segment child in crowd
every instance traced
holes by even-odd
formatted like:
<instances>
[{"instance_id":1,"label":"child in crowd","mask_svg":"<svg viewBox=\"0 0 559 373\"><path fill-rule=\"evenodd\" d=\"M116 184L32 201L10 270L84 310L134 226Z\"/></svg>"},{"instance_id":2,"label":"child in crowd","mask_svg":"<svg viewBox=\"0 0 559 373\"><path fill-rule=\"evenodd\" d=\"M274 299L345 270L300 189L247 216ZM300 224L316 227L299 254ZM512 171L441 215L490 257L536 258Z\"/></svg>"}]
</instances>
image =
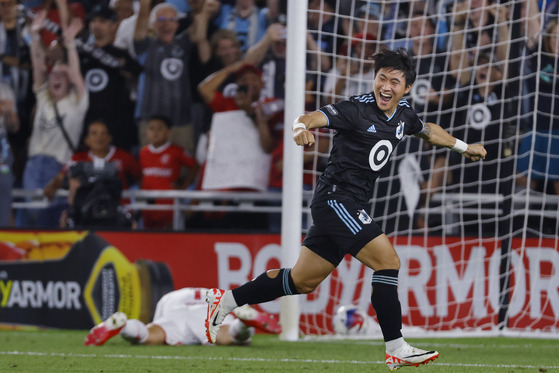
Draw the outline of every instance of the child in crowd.
<instances>
[{"instance_id":1,"label":"child in crowd","mask_svg":"<svg viewBox=\"0 0 559 373\"><path fill-rule=\"evenodd\" d=\"M147 125L147 131L146 135L149 143L141 149L139 156L143 176L142 185L142 190L161 190L184 189L193 182L197 174L198 169L198 165L195 159L180 147L169 142L171 124L170 119L164 116L155 115L150 118ZM144 211L143 216L144 228L172 228L173 212L169 210L167 211ZM154 202L160 204L172 204L172 200L168 199L159 199ZM181 170L183 166L187 167L189 170L185 178L181 178Z\"/></svg>"}]
</instances>

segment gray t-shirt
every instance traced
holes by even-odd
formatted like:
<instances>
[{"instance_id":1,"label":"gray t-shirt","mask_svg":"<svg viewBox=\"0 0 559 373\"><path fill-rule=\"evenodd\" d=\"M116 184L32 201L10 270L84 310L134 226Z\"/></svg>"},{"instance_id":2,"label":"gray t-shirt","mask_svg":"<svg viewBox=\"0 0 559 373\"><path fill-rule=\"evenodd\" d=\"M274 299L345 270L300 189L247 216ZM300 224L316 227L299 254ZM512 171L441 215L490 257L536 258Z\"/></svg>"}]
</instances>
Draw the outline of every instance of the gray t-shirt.
<instances>
[{"instance_id":1,"label":"gray t-shirt","mask_svg":"<svg viewBox=\"0 0 559 373\"><path fill-rule=\"evenodd\" d=\"M139 61L143 66L144 70L140 77L139 86L139 100L137 104L137 116L142 119L146 119L153 115L164 115L169 117L174 125L185 125L190 123L191 115L190 109L192 102L189 72L189 63L192 45L186 31L175 37L171 44L167 44L157 39L149 37L140 42L134 42L135 51Z\"/></svg>"}]
</instances>

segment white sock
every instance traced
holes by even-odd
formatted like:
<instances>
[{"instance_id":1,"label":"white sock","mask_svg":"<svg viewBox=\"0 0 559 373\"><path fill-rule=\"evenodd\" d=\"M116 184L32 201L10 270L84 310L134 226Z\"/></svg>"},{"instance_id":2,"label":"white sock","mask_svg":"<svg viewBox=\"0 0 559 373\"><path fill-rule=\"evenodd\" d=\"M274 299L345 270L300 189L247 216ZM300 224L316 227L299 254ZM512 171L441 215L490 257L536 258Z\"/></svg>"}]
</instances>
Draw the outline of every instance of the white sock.
<instances>
[{"instance_id":1,"label":"white sock","mask_svg":"<svg viewBox=\"0 0 559 373\"><path fill-rule=\"evenodd\" d=\"M254 328L249 327L244 324L240 319L235 319L229 326L229 333L234 341L239 344L249 342L254 333Z\"/></svg>"},{"instance_id":2,"label":"white sock","mask_svg":"<svg viewBox=\"0 0 559 373\"><path fill-rule=\"evenodd\" d=\"M221 301L228 311L229 313L233 310L238 307L231 290L227 290L222 297Z\"/></svg>"},{"instance_id":3,"label":"white sock","mask_svg":"<svg viewBox=\"0 0 559 373\"><path fill-rule=\"evenodd\" d=\"M406 343L402 336L401 337L396 339L385 342L386 347L386 351L388 354L392 354L393 353L399 348Z\"/></svg>"},{"instance_id":4,"label":"white sock","mask_svg":"<svg viewBox=\"0 0 559 373\"><path fill-rule=\"evenodd\" d=\"M134 319L129 319L123 329L121 330L120 334L123 338L132 342L137 342L142 343L146 341L149 335L148 327L142 322L138 320Z\"/></svg>"}]
</instances>

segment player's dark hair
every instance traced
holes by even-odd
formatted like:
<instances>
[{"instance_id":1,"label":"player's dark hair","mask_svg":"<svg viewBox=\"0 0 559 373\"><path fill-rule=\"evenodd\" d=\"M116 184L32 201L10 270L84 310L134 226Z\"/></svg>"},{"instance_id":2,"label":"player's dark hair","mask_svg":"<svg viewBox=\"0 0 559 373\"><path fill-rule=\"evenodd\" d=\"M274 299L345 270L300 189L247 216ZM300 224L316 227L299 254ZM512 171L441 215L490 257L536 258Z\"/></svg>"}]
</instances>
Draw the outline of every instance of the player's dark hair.
<instances>
[{"instance_id":1,"label":"player's dark hair","mask_svg":"<svg viewBox=\"0 0 559 373\"><path fill-rule=\"evenodd\" d=\"M148 121L157 120L163 122L168 129L169 129L172 127L172 123L170 118L167 116L159 114L155 114L155 115L150 116Z\"/></svg>"},{"instance_id":2,"label":"player's dark hair","mask_svg":"<svg viewBox=\"0 0 559 373\"><path fill-rule=\"evenodd\" d=\"M399 48L395 50L392 50L386 47L381 47L380 51L373 56L372 59L375 73L376 75L381 68L386 68L392 70L398 70L403 72L406 80L406 86L413 84L417 76L416 69L416 63L413 57L409 55L409 54L405 48Z\"/></svg>"}]
</instances>

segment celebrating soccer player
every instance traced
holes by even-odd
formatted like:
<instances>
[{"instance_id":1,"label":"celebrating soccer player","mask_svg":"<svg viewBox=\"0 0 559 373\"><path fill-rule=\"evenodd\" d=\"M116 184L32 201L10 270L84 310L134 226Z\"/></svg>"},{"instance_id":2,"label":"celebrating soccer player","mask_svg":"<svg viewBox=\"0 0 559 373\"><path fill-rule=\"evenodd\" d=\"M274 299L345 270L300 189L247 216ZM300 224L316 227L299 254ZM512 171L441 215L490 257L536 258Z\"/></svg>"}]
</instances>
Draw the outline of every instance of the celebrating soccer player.
<instances>
[{"instance_id":1,"label":"celebrating soccer player","mask_svg":"<svg viewBox=\"0 0 559 373\"><path fill-rule=\"evenodd\" d=\"M227 314L239 306L270 301L285 295L310 293L333 271L348 253L373 270L371 302L376 313L386 345L386 363L391 370L406 366L417 366L432 361L440 355L437 351L426 351L410 346L402 337L401 307L398 297L397 289L400 260L393 246L381 229L366 212L368 202L373 192L374 183L395 148L405 135L416 135L433 145L449 148L474 161L485 158L487 152L481 144L470 145L452 136L435 123L423 123L403 96L410 91L416 76L416 63L404 49L391 50L385 48L373 56L375 76L372 92L351 98L298 117L293 124L293 138L297 145L311 145L315 142L311 129L326 127L336 130L327 167L319 179L311 206L313 223L302 245L299 257L294 267L271 270L233 290L212 289L207 293L208 310L206 322L208 340L214 344L221 323Z\"/></svg>"}]
</instances>

